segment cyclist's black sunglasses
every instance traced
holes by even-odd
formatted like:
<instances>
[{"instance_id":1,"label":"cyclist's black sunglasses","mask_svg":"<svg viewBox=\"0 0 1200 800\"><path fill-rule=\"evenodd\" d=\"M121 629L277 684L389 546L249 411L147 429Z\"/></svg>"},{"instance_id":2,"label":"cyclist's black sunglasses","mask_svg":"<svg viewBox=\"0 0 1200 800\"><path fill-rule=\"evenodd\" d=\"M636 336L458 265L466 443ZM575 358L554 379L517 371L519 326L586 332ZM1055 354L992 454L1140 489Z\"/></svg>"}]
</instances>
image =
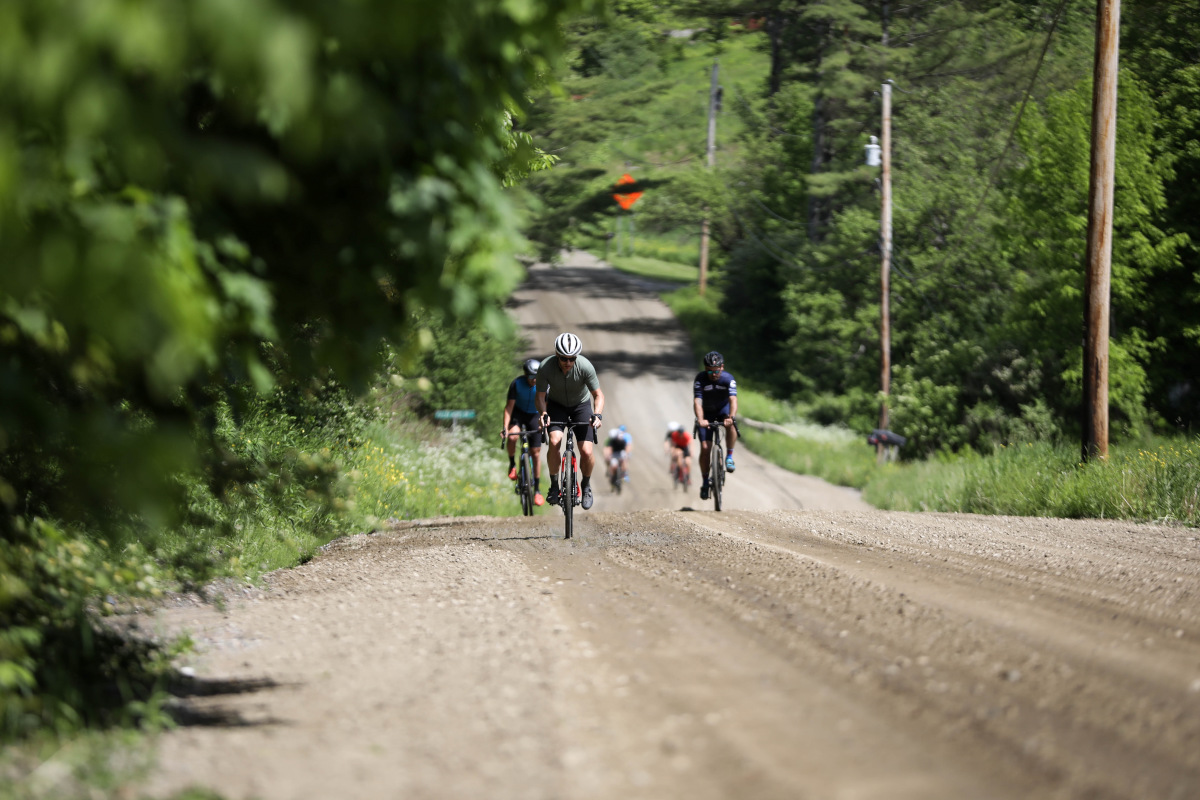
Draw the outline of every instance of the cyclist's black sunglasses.
<instances>
[{"instance_id":1,"label":"cyclist's black sunglasses","mask_svg":"<svg viewBox=\"0 0 1200 800\"><path fill-rule=\"evenodd\" d=\"M558 360L565 363L573 363L576 361L576 357L566 357L558 356Z\"/></svg>"}]
</instances>

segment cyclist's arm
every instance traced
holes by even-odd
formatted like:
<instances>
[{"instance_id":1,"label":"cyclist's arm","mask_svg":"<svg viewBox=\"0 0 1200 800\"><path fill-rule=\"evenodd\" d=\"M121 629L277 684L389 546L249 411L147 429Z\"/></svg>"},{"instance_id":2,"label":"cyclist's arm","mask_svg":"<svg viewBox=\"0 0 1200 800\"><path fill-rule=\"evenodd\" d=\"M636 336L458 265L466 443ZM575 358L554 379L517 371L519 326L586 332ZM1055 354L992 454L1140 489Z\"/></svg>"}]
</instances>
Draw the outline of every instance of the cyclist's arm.
<instances>
[{"instance_id":1,"label":"cyclist's arm","mask_svg":"<svg viewBox=\"0 0 1200 800\"><path fill-rule=\"evenodd\" d=\"M706 423L702 403L700 398L694 398L694 414L698 423L702 425Z\"/></svg>"},{"instance_id":2,"label":"cyclist's arm","mask_svg":"<svg viewBox=\"0 0 1200 800\"><path fill-rule=\"evenodd\" d=\"M736 417L737 413L738 403L736 394L731 394L729 399L730 407L730 411L729 415L731 419Z\"/></svg>"},{"instance_id":3,"label":"cyclist's arm","mask_svg":"<svg viewBox=\"0 0 1200 800\"><path fill-rule=\"evenodd\" d=\"M510 430L511 422L511 417L515 404L515 399L509 399L505 406L503 414L503 429L506 433Z\"/></svg>"},{"instance_id":4,"label":"cyclist's arm","mask_svg":"<svg viewBox=\"0 0 1200 800\"><path fill-rule=\"evenodd\" d=\"M591 390L591 393L593 401L593 414L602 414L605 404L605 398L603 393L598 387Z\"/></svg>"},{"instance_id":5,"label":"cyclist's arm","mask_svg":"<svg viewBox=\"0 0 1200 800\"><path fill-rule=\"evenodd\" d=\"M536 394L535 399L535 406L538 412L543 415L547 413L547 391L543 390L539 390Z\"/></svg>"}]
</instances>

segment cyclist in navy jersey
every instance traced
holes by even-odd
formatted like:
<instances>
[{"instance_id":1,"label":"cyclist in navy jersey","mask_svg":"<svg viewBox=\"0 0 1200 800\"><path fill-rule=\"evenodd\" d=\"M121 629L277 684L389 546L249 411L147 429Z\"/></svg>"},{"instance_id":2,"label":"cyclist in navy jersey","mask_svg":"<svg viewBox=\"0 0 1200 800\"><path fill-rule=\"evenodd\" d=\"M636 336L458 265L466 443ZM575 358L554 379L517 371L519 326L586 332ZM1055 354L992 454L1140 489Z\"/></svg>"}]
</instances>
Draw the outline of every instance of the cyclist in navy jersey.
<instances>
[{"instance_id":1,"label":"cyclist in navy jersey","mask_svg":"<svg viewBox=\"0 0 1200 800\"><path fill-rule=\"evenodd\" d=\"M527 359L523 364L523 374L514 379L509 386L503 417L504 432L515 435L523 430L533 432L528 438L533 468L534 504L540 506L544 504L544 498L540 492L541 441L540 422L536 404L536 380L540 362L536 359ZM510 465L509 480L517 480L515 456L518 437L506 436L507 449Z\"/></svg>"},{"instance_id":2,"label":"cyclist in navy jersey","mask_svg":"<svg viewBox=\"0 0 1200 800\"><path fill-rule=\"evenodd\" d=\"M694 383L694 411L696 419L696 437L700 443L699 464L704 479L699 493L701 499L707 499L709 494L709 473L711 446L711 435L707 427L710 422L722 422L726 430L726 472L735 472L735 464L733 455L738 433L736 422L737 400L736 381L730 373L724 370L723 356L714 350L704 356L705 369L697 374Z\"/></svg>"}]
</instances>

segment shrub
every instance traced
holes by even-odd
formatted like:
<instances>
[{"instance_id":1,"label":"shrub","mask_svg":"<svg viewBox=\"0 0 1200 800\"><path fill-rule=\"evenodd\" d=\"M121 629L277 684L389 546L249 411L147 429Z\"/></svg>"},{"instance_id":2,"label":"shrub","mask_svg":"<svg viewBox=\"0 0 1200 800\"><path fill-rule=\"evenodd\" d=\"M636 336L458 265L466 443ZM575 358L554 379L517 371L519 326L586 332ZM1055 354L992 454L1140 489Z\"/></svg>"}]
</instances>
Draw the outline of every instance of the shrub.
<instances>
[{"instance_id":1,"label":"shrub","mask_svg":"<svg viewBox=\"0 0 1200 800\"><path fill-rule=\"evenodd\" d=\"M129 547L120 561L109 560L104 551L105 542L91 543L42 520L18 520L0 541L0 738L11 740L44 727L65 733L83 726L150 717L167 667L166 653L156 645L117 634L100 622L99 616L113 611L117 597L150 596L160 593L161 573L138 547Z\"/></svg>"}]
</instances>

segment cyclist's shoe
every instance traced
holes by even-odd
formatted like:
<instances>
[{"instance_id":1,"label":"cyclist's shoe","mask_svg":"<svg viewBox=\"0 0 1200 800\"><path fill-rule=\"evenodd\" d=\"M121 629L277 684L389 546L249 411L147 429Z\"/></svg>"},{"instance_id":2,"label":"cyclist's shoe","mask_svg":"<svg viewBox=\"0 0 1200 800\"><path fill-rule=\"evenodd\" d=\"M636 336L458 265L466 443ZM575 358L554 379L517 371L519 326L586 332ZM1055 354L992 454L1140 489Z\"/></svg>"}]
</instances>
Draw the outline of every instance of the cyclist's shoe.
<instances>
[{"instance_id":1,"label":"cyclist's shoe","mask_svg":"<svg viewBox=\"0 0 1200 800\"><path fill-rule=\"evenodd\" d=\"M709 484L706 483L701 486L699 493L700 500L707 500L709 497Z\"/></svg>"},{"instance_id":2,"label":"cyclist's shoe","mask_svg":"<svg viewBox=\"0 0 1200 800\"><path fill-rule=\"evenodd\" d=\"M542 506L545 504L545 500L543 496L539 491L534 494L534 504L537 506Z\"/></svg>"},{"instance_id":3,"label":"cyclist's shoe","mask_svg":"<svg viewBox=\"0 0 1200 800\"><path fill-rule=\"evenodd\" d=\"M727 472L731 473L735 471L735 463L732 455L727 455L725 462L725 467Z\"/></svg>"},{"instance_id":4,"label":"cyclist's shoe","mask_svg":"<svg viewBox=\"0 0 1200 800\"><path fill-rule=\"evenodd\" d=\"M559 487L553 486L550 489L546 499L550 505L558 505L561 499Z\"/></svg>"},{"instance_id":5,"label":"cyclist's shoe","mask_svg":"<svg viewBox=\"0 0 1200 800\"><path fill-rule=\"evenodd\" d=\"M512 466L508 474L508 478L511 480L516 480L517 476L517 466Z\"/></svg>"},{"instance_id":6,"label":"cyclist's shoe","mask_svg":"<svg viewBox=\"0 0 1200 800\"><path fill-rule=\"evenodd\" d=\"M587 510L591 508L593 504L593 493L590 485L582 489L582 495L581 504L583 509Z\"/></svg>"}]
</instances>

